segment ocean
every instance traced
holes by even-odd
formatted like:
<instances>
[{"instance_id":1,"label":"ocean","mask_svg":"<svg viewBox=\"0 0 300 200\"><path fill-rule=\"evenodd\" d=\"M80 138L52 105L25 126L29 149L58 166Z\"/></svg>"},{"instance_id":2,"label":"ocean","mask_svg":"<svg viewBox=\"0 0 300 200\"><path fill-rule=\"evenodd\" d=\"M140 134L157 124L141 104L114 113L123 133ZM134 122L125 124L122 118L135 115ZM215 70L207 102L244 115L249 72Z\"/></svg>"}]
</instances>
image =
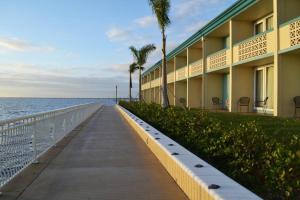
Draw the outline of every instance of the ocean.
<instances>
[{"instance_id":1,"label":"ocean","mask_svg":"<svg viewBox=\"0 0 300 200\"><path fill-rule=\"evenodd\" d=\"M88 103L92 103L96 102L105 105L115 105L115 99L111 98L94 99L92 98L0 98L0 121L8 119L11 119L28 115L38 113L45 112L57 109L59 109L71 106Z\"/></svg>"}]
</instances>

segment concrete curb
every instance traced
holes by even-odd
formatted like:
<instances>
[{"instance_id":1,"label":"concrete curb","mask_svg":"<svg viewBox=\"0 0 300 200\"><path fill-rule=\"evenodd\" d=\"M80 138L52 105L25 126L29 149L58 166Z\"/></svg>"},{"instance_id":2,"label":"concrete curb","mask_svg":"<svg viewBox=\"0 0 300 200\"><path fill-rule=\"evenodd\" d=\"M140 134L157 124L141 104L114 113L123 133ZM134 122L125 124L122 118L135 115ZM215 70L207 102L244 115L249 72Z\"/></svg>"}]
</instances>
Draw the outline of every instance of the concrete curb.
<instances>
[{"instance_id":1,"label":"concrete curb","mask_svg":"<svg viewBox=\"0 0 300 200\"><path fill-rule=\"evenodd\" d=\"M117 105L116 108L126 120L130 124L143 140L179 186L191 200L247 200L260 200L261 198L222 173L215 168L186 149L168 137L124 108Z\"/></svg>"}]
</instances>

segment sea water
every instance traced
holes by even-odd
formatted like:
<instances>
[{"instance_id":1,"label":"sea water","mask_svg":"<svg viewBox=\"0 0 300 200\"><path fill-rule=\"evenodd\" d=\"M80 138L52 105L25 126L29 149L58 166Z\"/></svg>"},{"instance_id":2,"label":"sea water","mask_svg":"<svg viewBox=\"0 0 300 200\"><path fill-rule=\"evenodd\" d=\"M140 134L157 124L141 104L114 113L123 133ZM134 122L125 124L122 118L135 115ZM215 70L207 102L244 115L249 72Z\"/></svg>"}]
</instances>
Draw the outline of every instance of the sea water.
<instances>
[{"instance_id":1,"label":"sea water","mask_svg":"<svg viewBox=\"0 0 300 200\"><path fill-rule=\"evenodd\" d=\"M2 120L11 119L28 115L64 108L81 104L92 103L100 103L104 105L108 105L110 106L115 104L115 99L111 98L94 99L92 98L0 98L0 121Z\"/></svg>"}]
</instances>

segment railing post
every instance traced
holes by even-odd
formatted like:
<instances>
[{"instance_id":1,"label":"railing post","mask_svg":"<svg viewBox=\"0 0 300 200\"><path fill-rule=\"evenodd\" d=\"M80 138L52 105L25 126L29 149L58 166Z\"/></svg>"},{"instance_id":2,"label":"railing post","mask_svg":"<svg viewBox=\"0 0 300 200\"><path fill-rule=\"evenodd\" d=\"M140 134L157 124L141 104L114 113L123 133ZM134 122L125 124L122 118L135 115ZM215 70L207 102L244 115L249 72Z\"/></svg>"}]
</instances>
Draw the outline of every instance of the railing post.
<instances>
[{"instance_id":1,"label":"railing post","mask_svg":"<svg viewBox=\"0 0 300 200\"><path fill-rule=\"evenodd\" d=\"M40 163L39 162L37 158L38 156L36 142L36 131L37 133L36 128L36 117L34 117L33 120L34 120L33 127L33 142L32 140L34 155L34 159L33 163L36 164Z\"/></svg>"}]
</instances>

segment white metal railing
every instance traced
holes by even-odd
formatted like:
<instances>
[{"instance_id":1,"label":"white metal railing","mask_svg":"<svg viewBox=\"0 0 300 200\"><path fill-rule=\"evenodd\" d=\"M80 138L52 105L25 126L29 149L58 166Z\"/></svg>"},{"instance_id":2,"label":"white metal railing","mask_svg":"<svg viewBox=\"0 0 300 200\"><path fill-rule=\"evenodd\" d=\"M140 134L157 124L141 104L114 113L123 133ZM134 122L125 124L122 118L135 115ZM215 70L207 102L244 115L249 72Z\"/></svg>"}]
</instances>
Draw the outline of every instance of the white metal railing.
<instances>
[{"instance_id":1,"label":"white metal railing","mask_svg":"<svg viewBox=\"0 0 300 200\"><path fill-rule=\"evenodd\" d=\"M93 103L91 104L84 104L51 111L9 120L0 121L0 188L15 176L28 165L37 161L37 158L58 142L65 136L99 109L102 108L100 104Z\"/></svg>"}]
</instances>

